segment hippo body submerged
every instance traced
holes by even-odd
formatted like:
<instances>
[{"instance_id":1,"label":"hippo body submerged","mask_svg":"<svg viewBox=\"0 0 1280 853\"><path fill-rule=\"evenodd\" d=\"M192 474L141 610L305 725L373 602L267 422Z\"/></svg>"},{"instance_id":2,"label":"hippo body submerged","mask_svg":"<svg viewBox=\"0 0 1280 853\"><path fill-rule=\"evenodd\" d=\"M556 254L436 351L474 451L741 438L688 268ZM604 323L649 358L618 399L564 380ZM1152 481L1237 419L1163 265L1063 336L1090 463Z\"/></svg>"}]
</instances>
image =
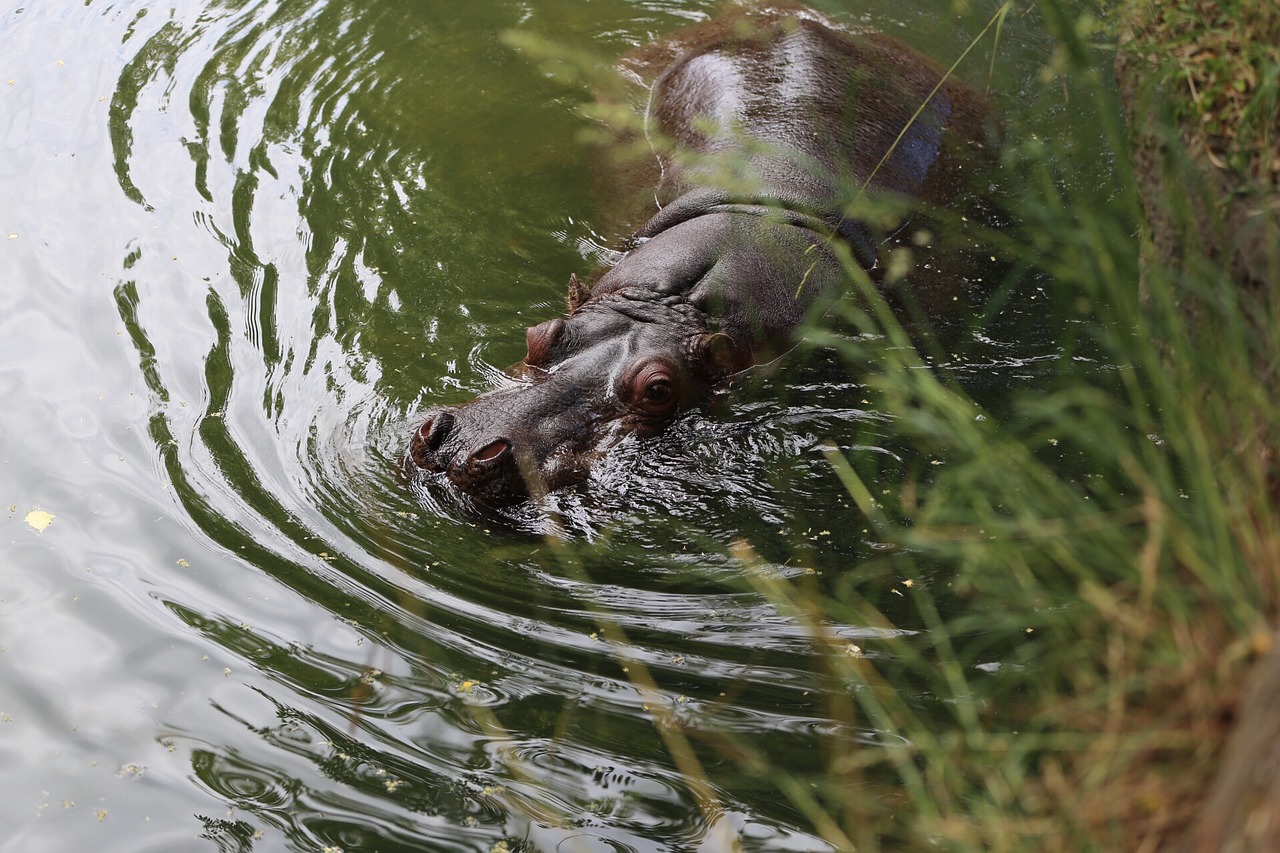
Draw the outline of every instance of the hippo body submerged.
<instances>
[{"instance_id":1,"label":"hippo body submerged","mask_svg":"<svg viewBox=\"0 0 1280 853\"><path fill-rule=\"evenodd\" d=\"M623 67L644 85L645 139L651 144L648 219L633 233L619 259L589 285L571 277L568 315L528 329L526 357L511 372L516 384L489 392L462 406L431 410L410 441L407 459L419 474L445 482L481 505L503 506L582 481L601 451L623 434L654 435L733 374L787 349L807 315L832 301L846 286L841 247L875 278L886 243L869 224L845 213L864 194L896 197L941 207L955 204L974 163L982 161L989 116L981 98L909 48L876 33L853 33L808 10L753 9L678 32L623 59Z\"/></svg>"}]
</instances>

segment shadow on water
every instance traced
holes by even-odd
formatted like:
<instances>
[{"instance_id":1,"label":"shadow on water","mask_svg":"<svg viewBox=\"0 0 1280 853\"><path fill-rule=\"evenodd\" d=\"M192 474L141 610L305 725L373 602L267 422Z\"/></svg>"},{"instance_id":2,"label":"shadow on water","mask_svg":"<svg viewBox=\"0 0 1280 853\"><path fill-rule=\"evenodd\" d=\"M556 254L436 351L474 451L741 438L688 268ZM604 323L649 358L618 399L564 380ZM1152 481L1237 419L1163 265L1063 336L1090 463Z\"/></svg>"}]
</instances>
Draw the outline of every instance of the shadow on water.
<instances>
[{"instance_id":1,"label":"shadow on water","mask_svg":"<svg viewBox=\"0 0 1280 853\"><path fill-rule=\"evenodd\" d=\"M482 390L520 354L524 327L561 311L565 277L594 257L587 165L576 155L584 90L544 77L499 42L501 31L529 26L617 53L706 10L711 3L493 4L286 2L196 2L138 14L127 41L133 51L112 98L111 132L120 187L164 222L192 222L209 237L205 276L180 281L135 246L125 264L138 274L116 288L116 302L153 398L149 429L158 463L192 527L218 547L224 562L184 595L156 591L178 622L217 643L254 672L238 704L216 706L238 733L217 741L175 722L163 740L190 753L194 780L234 808L234 817L203 817L207 836L223 850L253 850L256 832L277 831L294 849L481 850L505 838L516 849L696 849L726 827L759 849L823 849L808 820L745 755L746 745L796 781L820 776L828 756L858 748L893 749L883 732L832 718L830 703L850 689L813 664L811 637L781 608L744 584L728 546L748 539L778 577L835 589L854 566L871 587L862 591L897 625L915 624L895 590L895 558L861 522L822 451L830 441L857 460L864 479L889 490L931 463L899 439L871 389L829 348L806 348L754 373L707 411L690 415L661 438L618 446L583 491L555 495L517 522L537 534L554 513L568 537L522 536L411 495L394 473L414 415L429 402L459 402ZM945 370L997 402L1010 388L1042 380L1063 356L1051 312L1035 308L986 327ZM654 724L684 730L711 780L719 810L700 811ZM293 595L272 624L244 624L235 590L242 572L264 574ZM835 624L835 634L877 659L888 628ZM923 685L901 684L923 708L933 702ZM638 688L635 669L653 674L657 694Z\"/></svg>"}]
</instances>

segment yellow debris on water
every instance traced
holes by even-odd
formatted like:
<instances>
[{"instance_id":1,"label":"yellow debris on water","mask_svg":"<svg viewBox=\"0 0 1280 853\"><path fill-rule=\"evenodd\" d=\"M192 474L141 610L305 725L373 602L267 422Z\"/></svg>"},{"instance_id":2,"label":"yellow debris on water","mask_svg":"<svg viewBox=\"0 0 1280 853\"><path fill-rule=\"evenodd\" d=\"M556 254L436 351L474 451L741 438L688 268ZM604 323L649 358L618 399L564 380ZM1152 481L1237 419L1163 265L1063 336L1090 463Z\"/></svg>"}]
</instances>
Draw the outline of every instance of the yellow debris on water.
<instances>
[{"instance_id":1,"label":"yellow debris on water","mask_svg":"<svg viewBox=\"0 0 1280 853\"><path fill-rule=\"evenodd\" d=\"M32 510L27 513L25 519L26 523L38 532L43 532L53 521L55 516L47 512L40 510Z\"/></svg>"}]
</instances>

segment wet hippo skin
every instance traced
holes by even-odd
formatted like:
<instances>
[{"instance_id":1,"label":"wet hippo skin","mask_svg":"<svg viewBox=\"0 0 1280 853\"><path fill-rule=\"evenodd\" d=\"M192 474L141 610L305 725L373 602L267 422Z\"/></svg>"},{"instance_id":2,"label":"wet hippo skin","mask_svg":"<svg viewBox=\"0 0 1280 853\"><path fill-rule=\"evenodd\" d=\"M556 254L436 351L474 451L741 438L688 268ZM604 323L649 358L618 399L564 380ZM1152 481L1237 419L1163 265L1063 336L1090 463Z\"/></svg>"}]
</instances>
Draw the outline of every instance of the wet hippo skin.
<instances>
[{"instance_id":1,"label":"wet hippo skin","mask_svg":"<svg viewBox=\"0 0 1280 853\"><path fill-rule=\"evenodd\" d=\"M635 173L648 178L643 224L627 239L617 262L595 275L590 286L571 276L568 317L551 319L527 330L527 357L511 370L518 382L459 406L431 410L408 444L407 463L415 475L434 479L486 506L506 505L584 481L594 460L623 434L655 435L733 374L787 349L805 317L829 303L847 287L842 250L875 278L892 235L843 213L860 195L899 197L941 207L957 205L972 182L968 177L987 156L989 114L984 100L958 81L943 82L940 68L905 46L880 34L852 32L806 9L743 9L730 17L689 28L623 57L622 69L644 84L644 140L652 149Z\"/></svg>"}]
</instances>

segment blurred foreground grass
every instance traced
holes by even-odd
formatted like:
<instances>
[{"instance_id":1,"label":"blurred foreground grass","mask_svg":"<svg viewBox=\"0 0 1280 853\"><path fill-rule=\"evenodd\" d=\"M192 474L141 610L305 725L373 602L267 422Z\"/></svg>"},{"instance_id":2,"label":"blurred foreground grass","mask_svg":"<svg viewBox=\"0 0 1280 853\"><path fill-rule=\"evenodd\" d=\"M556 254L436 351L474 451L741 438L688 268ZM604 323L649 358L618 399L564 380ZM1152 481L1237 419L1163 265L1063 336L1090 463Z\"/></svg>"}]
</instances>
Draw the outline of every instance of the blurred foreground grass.
<instances>
[{"instance_id":1,"label":"blurred foreground grass","mask_svg":"<svg viewBox=\"0 0 1280 853\"><path fill-rule=\"evenodd\" d=\"M1063 181L1061 175L1090 170L1070 140L1041 145L1011 137L1006 165L1029 190L1015 203L1022 236L990 235L1022 265L1045 270L1064 314L1082 322L1110 373L1066 359L1054 383L1020 395L997 416L921 363L884 312L847 310L847 320L872 333L853 344L848 337L815 335L863 368L902 435L945 463L894 485L892 499L871 497L876 473L833 451L829 457L880 538L895 544L895 575L910 577L910 563L948 567L947 584L916 584L906 591L926 632L894 639L892 663L873 663L823 636L827 622L882 625L888 620L860 595L878 568L855 568L830 596L759 580L760 589L784 602L809 626L827 666L852 686L848 720L902 736L905 747L832 756L825 802L847 841L860 849L1057 850L1160 850L1177 847L1209 797L1233 728L1257 723L1238 714L1254 666L1272 648L1280 597L1280 407L1276 405L1280 349L1280 245L1276 244L1277 84L1280 67L1273 38L1280 11L1245 1L1231 14L1200 15L1202 3L1130 3L1099 21L1075 5L1048 0L1038 6L1059 44L1052 71L1069 76L1088 96L1071 101L1081 128L1101 128L1118 187ZM849 796L850 779L877 767L892 769L903 794ZM1122 57L1124 106L1118 103L1110 52L1097 49L1098 26L1130 34ZM941 725L894 689L905 679L926 685L952 717ZM1228 170L1250 184L1225 191L1215 173ZM1280 802L1258 806L1276 823ZM1237 841L1261 828L1229 827ZM738 556L750 566L754 555L744 542Z\"/></svg>"}]
</instances>

